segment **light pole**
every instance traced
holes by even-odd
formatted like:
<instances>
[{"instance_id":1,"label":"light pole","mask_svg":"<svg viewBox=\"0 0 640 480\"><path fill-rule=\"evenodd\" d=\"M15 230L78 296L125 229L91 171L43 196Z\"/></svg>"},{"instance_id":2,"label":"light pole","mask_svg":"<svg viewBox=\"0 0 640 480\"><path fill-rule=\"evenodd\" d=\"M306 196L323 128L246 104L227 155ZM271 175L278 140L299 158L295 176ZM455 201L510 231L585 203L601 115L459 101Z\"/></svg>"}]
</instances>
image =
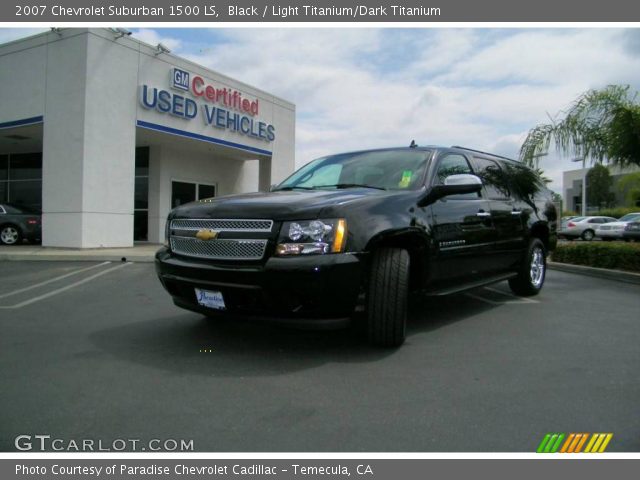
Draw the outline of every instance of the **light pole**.
<instances>
[{"instance_id":1,"label":"light pole","mask_svg":"<svg viewBox=\"0 0 640 480\"><path fill-rule=\"evenodd\" d=\"M586 216L586 210L587 204L586 206L587 198L586 194L587 180L587 171L585 165L586 158L584 157L578 157L572 160L572 162L582 162L583 177L582 182L582 213L581 211L582 216Z\"/></svg>"}]
</instances>

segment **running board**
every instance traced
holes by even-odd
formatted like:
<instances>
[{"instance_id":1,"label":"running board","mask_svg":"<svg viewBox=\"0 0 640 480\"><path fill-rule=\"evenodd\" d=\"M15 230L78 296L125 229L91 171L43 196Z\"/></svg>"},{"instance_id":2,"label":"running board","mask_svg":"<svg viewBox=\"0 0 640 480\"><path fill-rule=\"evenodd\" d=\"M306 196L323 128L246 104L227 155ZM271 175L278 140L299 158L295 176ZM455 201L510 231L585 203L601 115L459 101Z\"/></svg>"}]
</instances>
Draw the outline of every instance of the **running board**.
<instances>
[{"instance_id":1,"label":"running board","mask_svg":"<svg viewBox=\"0 0 640 480\"><path fill-rule=\"evenodd\" d=\"M428 296L443 296L461 292L496 283L516 277L518 273L512 272L511 273L503 274L483 279L473 282L437 290L424 292Z\"/></svg>"}]
</instances>

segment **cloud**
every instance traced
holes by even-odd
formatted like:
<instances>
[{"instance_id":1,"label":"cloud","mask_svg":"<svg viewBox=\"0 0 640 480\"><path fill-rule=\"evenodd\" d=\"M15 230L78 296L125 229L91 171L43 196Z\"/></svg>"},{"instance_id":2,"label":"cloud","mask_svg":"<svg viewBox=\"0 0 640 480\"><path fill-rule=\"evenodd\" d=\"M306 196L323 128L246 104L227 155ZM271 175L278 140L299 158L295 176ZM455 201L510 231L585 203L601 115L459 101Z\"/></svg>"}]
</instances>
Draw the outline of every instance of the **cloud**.
<instances>
[{"instance_id":1,"label":"cloud","mask_svg":"<svg viewBox=\"0 0 640 480\"><path fill-rule=\"evenodd\" d=\"M296 162L298 167L316 157L335 152L373 147L408 145L413 138L420 144L461 145L515 157L528 130L564 109L585 90L612 84L629 84L640 90L640 63L638 30L608 29L400 29L328 28L169 30L144 28L134 31L135 37L154 45L161 42L177 53L205 66L296 103ZM554 180L553 187L560 189L561 171L576 168L570 161L553 154L541 160L541 165Z\"/></svg>"},{"instance_id":2,"label":"cloud","mask_svg":"<svg viewBox=\"0 0 640 480\"><path fill-rule=\"evenodd\" d=\"M150 29L138 29L136 30L131 30L136 39L140 40L153 46L155 46L160 43L167 47L175 53L182 47L182 40L162 35L158 31Z\"/></svg>"},{"instance_id":3,"label":"cloud","mask_svg":"<svg viewBox=\"0 0 640 480\"><path fill-rule=\"evenodd\" d=\"M225 41L218 46L214 44L207 53L190 55L193 60L293 101L297 106L297 164L302 165L314 157L344 150L407 144L412 138L422 144L459 144L515 157L528 130L562 110L583 91L613 83L627 83L640 88L640 58L631 46L637 43L637 32L615 29L490 30L456 29L419 30L365 29L309 29L255 30L217 30ZM561 171L576 168L569 160L553 154L540 161L557 191L561 189Z\"/></svg>"}]
</instances>

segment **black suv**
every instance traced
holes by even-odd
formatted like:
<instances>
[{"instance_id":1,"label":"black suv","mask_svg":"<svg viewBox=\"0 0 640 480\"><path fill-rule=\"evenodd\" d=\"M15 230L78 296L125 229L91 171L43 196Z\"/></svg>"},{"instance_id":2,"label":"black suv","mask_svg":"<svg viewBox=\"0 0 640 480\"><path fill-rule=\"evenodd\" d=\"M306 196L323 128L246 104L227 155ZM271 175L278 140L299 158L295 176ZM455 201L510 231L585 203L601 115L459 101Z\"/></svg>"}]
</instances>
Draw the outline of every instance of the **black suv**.
<instances>
[{"instance_id":1,"label":"black suv","mask_svg":"<svg viewBox=\"0 0 640 480\"><path fill-rule=\"evenodd\" d=\"M412 147L361 151L324 157L307 164L269 192L225 196L187 204L174 209L167 219L166 246L156 253L156 267L159 278L177 306L212 316L222 313L268 318L311 325L338 326L349 322L362 299L366 314L366 331L372 344L398 347L404 340L409 296L413 293L444 295L508 279L511 288L517 295L536 295L544 284L547 252L556 245L556 211L549 193L536 173L516 161L463 147Z\"/></svg>"}]
</instances>

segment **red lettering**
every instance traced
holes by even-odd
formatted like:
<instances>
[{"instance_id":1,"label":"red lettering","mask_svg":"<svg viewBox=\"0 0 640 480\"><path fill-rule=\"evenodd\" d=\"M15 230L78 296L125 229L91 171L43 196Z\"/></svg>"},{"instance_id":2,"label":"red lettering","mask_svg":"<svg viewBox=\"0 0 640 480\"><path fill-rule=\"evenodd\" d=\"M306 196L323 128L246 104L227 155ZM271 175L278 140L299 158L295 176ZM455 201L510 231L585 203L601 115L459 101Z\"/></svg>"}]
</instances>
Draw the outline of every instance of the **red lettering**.
<instances>
[{"instance_id":1,"label":"red lettering","mask_svg":"<svg viewBox=\"0 0 640 480\"><path fill-rule=\"evenodd\" d=\"M192 82L192 91L195 97L196 96L203 96L204 94L203 90L199 90L197 89L203 85L204 85L204 81L201 77L197 76L194 76Z\"/></svg>"},{"instance_id":2,"label":"red lettering","mask_svg":"<svg viewBox=\"0 0 640 480\"><path fill-rule=\"evenodd\" d=\"M207 85L205 91L205 95L207 99L213 102L215 102L215 100L216 92L214 87L210 85Z\"/></svg>"},{"instance_id":3,"label":"red lettering","mask_svg":"<svg viewBox=\"0 0 640 480\"><path fill-rule=\"evenodd\" d=\"M243 99L242 102L242 110L249 112L251 111L251 102L247 99Z\"/></svg>"}]
</instances>

